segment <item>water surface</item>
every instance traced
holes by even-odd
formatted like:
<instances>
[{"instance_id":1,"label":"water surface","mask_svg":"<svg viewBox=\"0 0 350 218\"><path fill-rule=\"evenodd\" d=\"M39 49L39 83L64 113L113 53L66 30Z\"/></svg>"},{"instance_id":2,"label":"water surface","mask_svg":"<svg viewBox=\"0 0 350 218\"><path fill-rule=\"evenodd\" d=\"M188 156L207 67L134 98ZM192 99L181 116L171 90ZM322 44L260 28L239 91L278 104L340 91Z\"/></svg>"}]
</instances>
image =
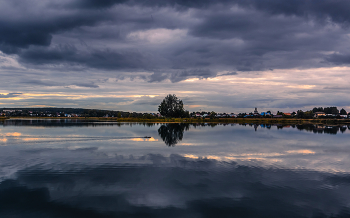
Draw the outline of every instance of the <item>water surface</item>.
<instances>
[{"instance_id":1,"label":"water surface","mask_svg":"<svg viewBox=\"0 0 350 218\"><path fill-rule=\"evenodd\" d=\"M349 146L350 132L348 126L312 126L253 125L179 124L84 122L77 120L6 120L0 127L0 217L349 217L350 195L350 172Z\"/></svg>"}]
</instances>

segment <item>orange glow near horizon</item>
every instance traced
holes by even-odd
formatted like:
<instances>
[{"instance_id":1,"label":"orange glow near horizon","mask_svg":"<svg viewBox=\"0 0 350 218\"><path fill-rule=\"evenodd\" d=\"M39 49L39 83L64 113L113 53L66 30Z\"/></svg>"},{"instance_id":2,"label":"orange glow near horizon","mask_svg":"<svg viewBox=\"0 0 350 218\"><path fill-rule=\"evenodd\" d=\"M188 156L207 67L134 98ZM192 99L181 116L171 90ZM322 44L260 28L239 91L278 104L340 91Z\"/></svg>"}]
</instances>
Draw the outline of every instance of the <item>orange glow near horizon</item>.
<instances>
[{"instance_id":1,"label":"orange glow near horizon","mask_svg":"<svg viewBox=\"0 0 350 218\"><path fill-rule=\"evenodd\" d=\"M153 137L151 138L137 138L129 139L132 141L143 142L147 142L158 141L158 139L154 139Z\"/></svg>"},{"instance_id":2,"label":"orange glow near horizon","mask_svg":"<svg viewBox=\"0 0 350 218\"><path fill-rule=\"evenodd\" d=\"M9 136L17 137L22 135L23 134L16 132L12 132L14 133L7 133L4 135Z\"/></svg>"}]
</instances>

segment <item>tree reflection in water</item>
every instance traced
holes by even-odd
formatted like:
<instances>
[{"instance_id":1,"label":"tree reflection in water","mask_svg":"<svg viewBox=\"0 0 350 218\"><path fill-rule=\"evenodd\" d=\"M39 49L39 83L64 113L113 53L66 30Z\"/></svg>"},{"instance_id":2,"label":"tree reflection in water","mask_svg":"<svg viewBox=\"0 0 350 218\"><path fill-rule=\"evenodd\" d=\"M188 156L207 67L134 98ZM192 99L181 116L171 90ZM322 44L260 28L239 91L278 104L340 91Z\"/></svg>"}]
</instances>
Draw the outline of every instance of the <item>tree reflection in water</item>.
<instances>
[{"instance_id":1,"label":"tree reflection in water","mask_svg":"<svg viewBox=\"0 0 350 218\"><path fill-rule=\"evenodd\" d=\"M158 129L158 133L166 145L171 146L175 146L178 142L182 140L183 136L185 130L189 130L189 124L183 123L169 123L163 125Z\"/></svg>"}]
</instances>

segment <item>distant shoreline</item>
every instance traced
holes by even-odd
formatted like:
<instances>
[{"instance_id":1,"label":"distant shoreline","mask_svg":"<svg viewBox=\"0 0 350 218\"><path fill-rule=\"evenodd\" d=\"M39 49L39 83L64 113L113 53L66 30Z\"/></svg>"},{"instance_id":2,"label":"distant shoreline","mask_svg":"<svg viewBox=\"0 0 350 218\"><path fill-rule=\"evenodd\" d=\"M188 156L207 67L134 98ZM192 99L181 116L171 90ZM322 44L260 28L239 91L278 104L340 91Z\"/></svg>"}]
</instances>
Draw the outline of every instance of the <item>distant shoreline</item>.
<instances>
[{"instance_id":1,"label":"distant shoreline","mask_svg":"<svg viewBox=\"0 0 350 218\"><path fill-rule=\"evenodd\" d=\"M218 118L212 119L206 118L208 119L192 118L155 118L151 119L137 118L120 118L112 117L108 118L102 117L45 117L12 117L8 118L0 117L1 121L8 119L14 120L21 119L74 119L83 120L98 121L129 122L137 122L160 123L232 123L245 124L243 123L252 124L316 124L314 125L321 124L329 125L340 124L346 124L350 125L350 119L307 119L285 118Z\"/></svg>"}]
</instances>

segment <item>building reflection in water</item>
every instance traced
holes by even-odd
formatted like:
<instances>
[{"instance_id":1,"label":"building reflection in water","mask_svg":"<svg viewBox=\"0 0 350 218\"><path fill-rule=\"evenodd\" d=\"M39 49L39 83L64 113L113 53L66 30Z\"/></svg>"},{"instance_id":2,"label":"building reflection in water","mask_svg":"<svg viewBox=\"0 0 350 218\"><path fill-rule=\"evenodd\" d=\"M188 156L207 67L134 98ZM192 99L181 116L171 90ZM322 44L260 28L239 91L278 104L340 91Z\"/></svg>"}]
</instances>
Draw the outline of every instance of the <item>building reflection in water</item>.
<instances>
[{"instance_id":1,"label":"building reflection in water","mask_svg":"<svg viewBox=\"0 0 350 218\"><path fill-rule=\"evenodd\" d=\"M318 125L310 124L295 124L291 125L287 124L251 124L247 123L249 124L240 124L238 125L248 126L246 125L252 126L257 132L258 128L263 128L272 129L270 128L274 126L278 128L276 129L291 128L295 128L301 131L314 132L312 133L336 134L340 132L343 133L348 129L350 129L350 125L330 125L316 124Z\"/></svg>"}]
</instances>

